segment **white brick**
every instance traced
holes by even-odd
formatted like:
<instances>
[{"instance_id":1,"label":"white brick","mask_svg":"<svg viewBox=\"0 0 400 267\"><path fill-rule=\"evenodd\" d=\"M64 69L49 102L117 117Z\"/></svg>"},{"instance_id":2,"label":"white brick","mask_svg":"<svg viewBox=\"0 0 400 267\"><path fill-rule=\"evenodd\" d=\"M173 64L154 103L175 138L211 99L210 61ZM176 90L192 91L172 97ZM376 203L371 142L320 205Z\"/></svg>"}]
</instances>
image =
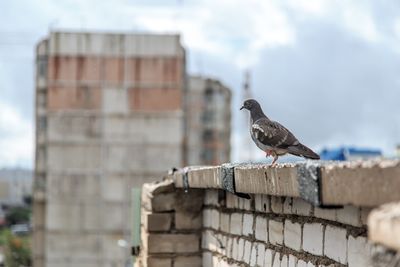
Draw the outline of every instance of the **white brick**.
<instances>
[{"instance_id":1,"label":"white brick","mask_svg":"<svg viewBox=\"0 0 400 267\"><path fill-rule=\"evenodd\" d=\"M257 247L256 243L253 243L252 246L250 260L250 266L254 266L256 265L257 255Z\"/></svg>"},{"instance_id":2,"label":"white brick","mask_svg":"<svg viewBox=\"0 0 400 267\"><path fill-rule=\"evenodd\" d=\"M233 258L232 256L233 242L233 238L228 237L227 239L226 248L226 254L228 258Z\"/></svg>"},{"instance_id":3,"label":"white brick","mask_svg":"<svg viewBox=\"0 0 400 267\"><path fill-rule=\"evenodd\" d=\"M337 220L338 222L350 225L357 226L361 226L361 219L360 212L360 208L354 206L348 205L342 208L337 210Z\"/></svg>"},{"instance_id":4,"label":"white brick","mask_svg":"<svg viewBox=\"0 0 400 267\"><path fill-rule=\"evenodd\" d=\"M244 252L243 261L248 264L250 263L250 259L252 246L251 242L246 240L244 244Z\"/></svg>"},{"instance_id":5,"label":"white brick","mask_svg":"<svg viewBox=\"0 0 400 267\"><path fill-rule=\"evenodd\" d=\"M185 267L189 266L196 267L201 267L202 265L202 257L200 256L179 256L174 259L174 263L173 266L176 267ZM159 267L158 265L157 267Z\"/></svg>"},{"instance_id":6,"label":"white brick","mask_svg":"<svg viewBox=\"0 0 400 267\"><path fill-rule=\"evenodd\" d=\"M326 226L325 233L324 255L338 262L345 264L347 263L347 244L346 231L347 230L336 227L330 226Z\"/></svg>"},{"instance_id":7,"label":"white brick","mask_svg":"<svg viewBox=\"0 0 400 267\"><path fill-rule=\"evenodd\" d=\"M302 232L301 225L298 223L294 223L289 220L285 220L284 233L284 242L285 246L297 251L301 251L301 238Z\"/></svg>"},{"instance_id":8,"label":"white brick","mask_svg":"<svg viewBox=\"0 0 400 267\"><path fill-rule=\"evenodd\" d=\"M349 236L348 241L348 266L351 267L365 267L372 266L372 262L371 264L370 260L371 257L369 248L366 237L359 237L355 238L351 236Z\"/></svg>"},{"instance_id":9,"label":"white brick","mask_svg":"<svg viewBox=\"0 0 400 267\"><path fill-rule=\"evenodd\" d=\"M204 196L204 204L207 205L212 205L219 206L218 195L218 190L212 189L207 189Z\"/></svg>"},{"instance_id":10,"label":"white brick","mask_svg":"<svg viewBox=\"0 0 400 267\"><path fill-rule=\"evenodd\" d=\"M262 266L264 265L265 249L265 245L262 243L257 243L257 265Z\"/></svg>"},{"instance_id":11,"label":"white brick","mask_svg":"<svg viewBox=\"0 0 400 267\"><path fill-rule=\"evenodd\" d=\"M236 260L242 261L244 256L245 246L245 240L241 238L238 241L238 259Z\"/></svg>"},{"instance_id":12,"label":"white brick","mask_svg":"<svg viewBox=\"0 0 400 267\"><path fill-rule=\"evenodd\" d=\"M239 203L240 209L246 210L249 211L251 210L251 199L239 198Z\"/></svg>"},{"instance_id":13,"label":"white brick","mask_svg":"<svg viewBox=\"0 0 400 267\"><path fill-rule=\"evenodd\" d=\"M319 255L322 256L323 254L323 225L319 223L313 223L309 224L305 223L303 227L303 250L315 255Z\"/></svg>"},{"instance_id":14,"label":"white brick","mask_svg":"<svg viewBox=\"0 0 400 267\"><path fill-rule=\"evenodd\" d=\"M237 238L233 238L232 243L232 258L236 260L240 259L239 258L238 253L239 253L238 240Z\"/></svg>"},{"instance_id":15,"label":"white brick","mask_svg":"<svg viewBox=\"0 0 400 267\"><path fill-rule=\"evenodd\" d=\"M267 219L261 216L257 216L256 218L255 231L255 238L259 240L265 242L263 241L268 242L267 233Z\"/></svg>"},{"instance_id":16,"label":"white brick","mask_svg":"<svg viewBox=\"0 0 400 267\"><path fill-rule=\"evenodd\" d=\"M253 235L253 215L251 214L244 214L243 219L243 229L242 234L245 236L249 236Z\"/></svg>"},{"instance_id":17,"label":"white brick","mask_svg":"<svg viewBox=\"0 0 400 267\"><path fill-rule=\"evenodd\" d=\"M217 251L218 243L218 242L215 237L212 231L204 231L202 234L202 247L203 249L207 249L213 251Z\"/></svg>"},{"instance_id":18,"label":"white brick","mask_svg":"<svg viewBox=\"0 0 400 267\"><path fill-rule=\"evenodd\" d=\"M362 207L361 210L361 215L360 213L361 220L361 224L363 225L367 225L367 221L369 214L372 210L372 208L368 208Z\"/></svg>"},{"instance_id":19,"label":"white brick","mask_svg":"<svg viewBox=\"0 0 400 267\"><path fill-rule=\"evenodd\" d=\"M239 198L233 194L228 192L226 194L226 207L229 208L239 208Z\"/></svg>"},{"instance_id":20,"label":"white brick","mask_svg":"<svg viewBox=\"0 0 400 267\"><path fill-rule=\"evenodd\" d=\"M299 260L297 266L298 267L307 267L307 263L305 261L301 260Z\"/></svg>"},{"instance_id":21,"label":"white brick","mask_svg":"<svg viewBox=\"0 0 400 267\"><path fill-rule=\"evenodd\" d=\"M293 198L292 208L292 212L295 214L305 216L309 216L311 213L312 209L312 205L304 200L300 198Z\"/></svg>"},{"instance_id":22,"label":"white brick","mask_svg":"<svg viewBox=\"0 0 400 267\"><path fill-rule=\"evenodd\" d=\"M280 267L280 262L281 264L280 258L280 254L279 252L275 252L275 254L273 258L275 259L273 259L273 263L272 267Z\"/></svg>"},{"instance_id":23,"label":"white brick","mask_svg":"<svg viewBox=\"0 0 400 267\"><path fill-rule=\"evenodd\" d=\"M228 243L230 238L227 236L220 234L222 241L223 247L221 249L221 254L223 255L227 255L228 253Z\"/></svg>"},{"instance_id":24,"label":"white brick","mask_svg":"<svg viewBox=\"0 0 400 267\"><path fill-rule=\"evenodd\" d=\"M268 224L269 242L274 245L283 245L283 222L281 222L273 220L269 220Z\"/></svg>"},{"instance_id":25,"label":"white brick","mask_svg":"<svg viewBox=\"0 0 400 267\"><path fill-rule=\"evenodd\" d=\"M203 252L203 253L202 261L203 267L212 267L212 256L211 252Z\"/></svg>"},{"instance_id":26,"label":"white brick","mask_svg":"<svg viewBox=\"0 0 400 267\"><path fill-rule=\"evenodd\" d=\"M297 258L295 256L291 255L289 255L288 266L289 267L296 267L297 265Z\"/></svg>"},{"instance_id":27,"label":"white brick","mask_svg":"<svg viewBox=\"0 0 400 267\"><path fill-rule=\"evenodd\" d=\"M281 264L280 267L288 267L288 257L287 255L283 255L281 260Z\"/></svg>"},{"instance_id":28,"label":"white brick","mask_svg":"<svg viewBox=\"0 0 400 267\"><path fill-rule=\"evenodd\" d=\"M271 208L272 212L281 214L282 212L283 214L283 199L282 197L278 197L272 196L270 197L271 203Z\"/></svg>"},{"instance_id":29,"label":"white brick","mask_svg":"<svg viewBox=\"0 0 400 267\"><path fill-rule=\"evenodd\" d=\"M259 194L255 194L257 195L254 195L255 208L255 212L256 211L262 212L263 210L262 202L263 198L263 195Z\"/></svg>"},{"instance_id":30,"label":"white brick","mask_svg":"<svg viewBox=\"0 0 400 267\"><path fill-rule=\"evenodd\" d=\"M268 195L264 195L259 194L255 195L255 210L261 212L266 212L264 213L270 212L270 199Z\"/></svg>"},{"instance_id":31,"label":"white brick","mask_svg":"<svg viewBox=\"0 0 400 267\"><path fill-rule=\"evenodd\" d=\"M332 221L336 221L336 215L337 209L329 209L319 208L315 207L314 210L314 215L315 217L323 219Z\"/></svg>"},{"instance_id":32,"label":"white brick","mask_svg":"<svg viewBox=\"0 0 400 267\"><path fill-rule=\"evenodd\" d=\"M270 249L266 249L265 253L264 264L265 267L271 267L273 263L273 258L275 253L276 252Z\"/></svg>"},{"instance_id":33,"label":"white brick","mask_svg":"<svg viewBox=\"0 0 400 267\"><path fill-rule=\"evenodd\" d=\"M307 267L315 267L315 266L312 262L308 262L307 265Z\"/></svg>"},{"instance_id":34,"label":"white brick","mask_svg":"<svg viewBox=\"0 0 400 267\"><path fill-rule=\"evenodd\" d=\"M222 242L223 247L221 249L221 254L226 255L227 255L228 251L228 243L230 238L227 236L220 234Z\"/></svg>"},{"instance_id":35,"label":"white brick","mask_svg":"<svg viewBox=\"0 0 400 267\"><path fill-rule=\"evenodd\" d=\"M242 233L242 219L243 215L240 213L233 213L232 215L231 213L230 228L230 233L237 235L241 235Z\"/></svg>"},{"instance_id":36,"label":"white brick","mask_svg":"<svg viewBox=\"0 0 400 267\"><path fill-rule=\"evenodd\" d=\"M212 259L213 265L213 267L220 267L219 263L220 261L219 257L214 255L213 255Z\"/></svg>"},{"instance_id":37,"label":"white brick","mask_svg":"<svg viewBox=\"0 0 400 267\"><path fill-rule=\"evenodd\" d=\"M230 215L225 213L220 213L220 230L224 232L229 233L230 223Z\"/></svg>"},{"instance_id":38,"label":"white brick","mask_svg":"<svg viewBox=\"0 0 400 267\"><path fill-rule=\"evenodd\" d=\"M210 231L203 231L202 234L201 245L202 249L208 249L208 242L209 236L208 238L209 232Z\"/></svg>"},{"instance_id":39,"label":"white brick","mask_svg":"<svg viewBox=\"0 0 400 267\"><path fill-rule=\"evenodd\" d=\"M212 220L211 224L211 227L214 229L218 230L219 228L219 223L220 215L218 211L216 210L212 210L211 213L211 218L212 216L211 222Z\"/></svg>"},{"instance_id":40,"label":"white brick","mask_svg":"<svg viewBox=\"0 0 400 267\"><path fill-rule=\"evenodd\" d=\"M211 210L209 209L204 209L203 212L203 226L206 227L211 227L212 225L212 221Z\"/></svg>"},{"instance_id":41,"label":"white brick","mask_svg":"<svg viewBox=\"0 0 400 267\"><path fill-rule=\"evenodd\" d=\"M226 236L225 236L221 234L217 234L216 236L217 242L217 252L221 254L225 254L227 252L225 251L226 245Z\"/></svg>"},{"instance_id":42,"label":"white brick","mask_svg":"<svg viewBox=\"0 0 400 267\"><path fill-rule=\"evenodd\" d=\"M220 267L230 267L231 265L226 261L222 259L221 259L220 263Z\"/></svg>"},{"instance_id":43,"label":"white brick","mask_svg":"<svg viewBox=\"0 0 400 267\"><path fill-rule=\"evenodd\" d=\"M293 200L291 197L286 197L283 204L283 213L286 214L292 214L292 210Z\"/></svg>"}]
</instances>

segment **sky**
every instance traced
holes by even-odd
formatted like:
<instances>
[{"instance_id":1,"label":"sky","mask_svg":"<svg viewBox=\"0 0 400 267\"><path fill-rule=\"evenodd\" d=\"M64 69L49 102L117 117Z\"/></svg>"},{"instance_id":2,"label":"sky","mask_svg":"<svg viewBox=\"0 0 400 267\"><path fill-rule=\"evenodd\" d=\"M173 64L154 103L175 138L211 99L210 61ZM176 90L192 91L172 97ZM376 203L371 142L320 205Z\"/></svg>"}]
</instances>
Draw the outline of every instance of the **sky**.
<instances>
[{"instance_id":1,"label":"sky","mask_svg":"<svg viewBox=\"0 0 400 267\"><path fill-rule=\"evenodd\" d=\"M234 115L232 140L234 161L240 161L249 157L246 115L239 112L243 96L241 90L245 70L250 71L253 97L259 100L268 116L286 126L305 144L318 151L323 148L349 145L382 149L387 156L393 155L395 147L400 141L400 1L351 0L347 1L331 0L207 0L197 1L115 0L111 1L81 0L16 0L0 2L0 166L33 167L34 149L34 46L52 30L89 30L170 33L180 33L187 52L187 62L189 73L214 77L219 79L232 89L234 96L232 110ZM258 158L264 155L253 147L251 156Z\"/></svg>"}]
</instances>

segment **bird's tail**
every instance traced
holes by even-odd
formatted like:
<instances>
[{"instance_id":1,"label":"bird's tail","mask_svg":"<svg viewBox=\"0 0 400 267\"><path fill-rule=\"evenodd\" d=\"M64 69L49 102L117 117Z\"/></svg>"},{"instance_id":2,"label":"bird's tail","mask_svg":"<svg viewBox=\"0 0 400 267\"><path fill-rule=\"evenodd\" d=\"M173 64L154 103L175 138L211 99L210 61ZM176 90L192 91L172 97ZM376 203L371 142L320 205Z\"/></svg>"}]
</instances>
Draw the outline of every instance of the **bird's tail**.
<instances>
[{"instance_id":1,"label":"bird's tail","mask_svg":"<svg viewBox=\"0 0 400 267\"><path fill-rule=\"evenodd\" d=\"M289 146L288 148L288 152L297 156L300 156L305 158L314 159L320 159L320 156L309 148L304 145L300 143L294 146Z\"/></svg>"}]
</instances>

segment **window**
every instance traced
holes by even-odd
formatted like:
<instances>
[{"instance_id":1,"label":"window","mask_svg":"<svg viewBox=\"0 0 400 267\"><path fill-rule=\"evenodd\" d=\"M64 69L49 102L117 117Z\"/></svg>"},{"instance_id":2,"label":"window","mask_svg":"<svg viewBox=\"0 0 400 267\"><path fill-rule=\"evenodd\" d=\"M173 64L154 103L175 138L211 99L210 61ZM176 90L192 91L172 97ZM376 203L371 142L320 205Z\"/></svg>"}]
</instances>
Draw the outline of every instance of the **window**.
<instances>
[{"instance_id":1,"label":"window","mask_svg":"<svg viewBox=\"0 0 400 267\"><path fill-rule=\"evenodd\" d=\"M211 149L207 149L205 150L204 150L202 154L202 158L205 164L206 163L211 163L213 161L214 157L214 151Z\"/></svg>"},{"instance_id":2,"label":"window","mask_svg":"<svg viewBox=\"0 0 400 267\"><path fill-rule=\"evenodd\" d=\"M213 89L211 88L207 88L205 89L204 98L206 102L208 101L212 101L213 93Z\"/></svg>"},{"instance_id":3,"label":"window","mask_svg":"<svg viewBox=\"0 0 400 267\"><path fill-rule=\"evenodd\" d=\"M212 141L213 139L213 135L214 137L213 131L209 130L205 130L203 133L203 141Z\"/></svg>"},{"instance_id":4,"label":"window","mask_svg":"<svg viewBox=\"0 0 400 267\"><path fill-rule=\"evenodd\" d=\"M47 76L47 67L48 61L47 56L39 56L37 60L37 74L39 77L40 78L46 78Z\"/></svg>"}]
</instances>

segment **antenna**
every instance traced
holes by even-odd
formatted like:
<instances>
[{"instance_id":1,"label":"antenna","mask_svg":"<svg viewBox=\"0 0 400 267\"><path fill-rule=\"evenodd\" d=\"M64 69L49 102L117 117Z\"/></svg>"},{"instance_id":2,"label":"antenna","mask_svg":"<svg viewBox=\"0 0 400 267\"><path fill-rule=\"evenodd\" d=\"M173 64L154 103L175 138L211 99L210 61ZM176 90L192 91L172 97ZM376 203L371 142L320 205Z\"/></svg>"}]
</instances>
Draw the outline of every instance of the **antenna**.
<instances>
[{"instance_id":1,"label":"antenna","mask_svg":"<svg viewBox=\"0 0 400 267\"><path fill-rule=\"evenodd\" d=\"M249 70L246 70L244 74L243 92L243 100L245 100L251 98L252 98L250 83L250 81L251 75Z\"/></svg>"},{"instance_id":2,"label":"antenna","mask_svg":"<svg viewBox=\"0 0 400 267\"><path fill-rule=\"evenodd\" d=\"M251 85L250 81L251 79L251 74L249 70L244 71L244 80L243 85L242 98L243 102L248 99L252 98ZM247 159L244 160L248 160L252 161L253 159L253 145L250 138L243 138L244 142L244 147L246 150L248 154L247 155ZM249 125L249 119L248 114L245 114L244 119L244 125L245 125L244 129L248 129Z\"/></svg>"}]
</instances>

